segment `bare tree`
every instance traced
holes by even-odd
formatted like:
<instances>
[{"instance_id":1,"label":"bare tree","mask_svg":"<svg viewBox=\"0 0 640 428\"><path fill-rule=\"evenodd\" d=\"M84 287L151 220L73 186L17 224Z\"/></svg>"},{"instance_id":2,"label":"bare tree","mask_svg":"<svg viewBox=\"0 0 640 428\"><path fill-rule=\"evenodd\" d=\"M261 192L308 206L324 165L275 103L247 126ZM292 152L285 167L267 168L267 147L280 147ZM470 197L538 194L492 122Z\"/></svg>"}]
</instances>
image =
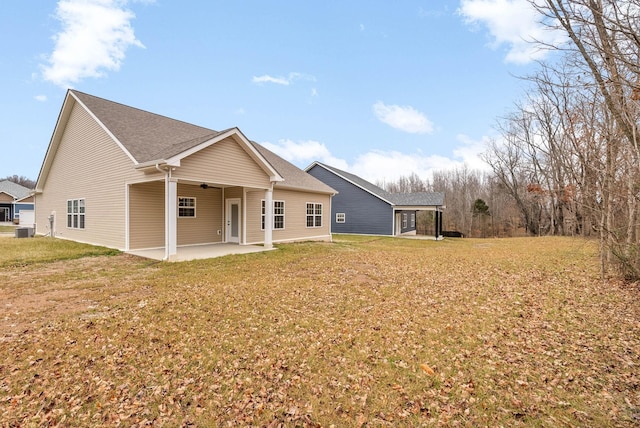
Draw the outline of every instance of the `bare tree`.
<instances>
[{"instance_id":1,"label":"bare tree","mask_svg":"<svg viewBox=\"0 0 640 428\"><path fill-rule=\"evenodd\" d=\"M4 178L1 178L0 181L4 181L7 180L31 189L35 188L36 182L24 176L12 175L13 176L8 176Z\"/></svg>"},{"instance_id":2,"label":"bare tree","mask_svg":"<svg viewBox=\"0 0 640 428\"><path fill-rule=\"evenodd\" d=\"M599 182L597 204L600 217L598 227L600 232L603 274L614 259L622 274L631 278L640 278L638 218L640 192L637 185L640 174L639 116L640 80L639 56L640 50L640 37L638 18L640 11L640 0L530 0L542 15L546 24L554 29L564 31L571 42L567 45L556 47L566 51L575 61L575 66L588 74L603 103L600 125L597 130L604 140L604 160Z\"/></svg>"},{"instance_id":3,"label":"bare tree","mask_svg":"<svg viewBox=\"0 0 640 428\"><path fill-rule=\"evenodd\" d=\"M640 47L638 32L640 1L584 0L531 0L545 19L546 24L567 34L570 44L554 46L564 54L559 62L542 64L541 70L529 79L534 84L525 102L516 106L516 110L499 124L503 141L493 143L485 155L497 177L517 203L530 232L569 234L598 232L601 244L602 276L614 262L624 276L636 279L640 278L639 238L640 234L640 159L638 147L638 125L640 117L640 71L638 67Z\"/></svg>"}]
</instances>

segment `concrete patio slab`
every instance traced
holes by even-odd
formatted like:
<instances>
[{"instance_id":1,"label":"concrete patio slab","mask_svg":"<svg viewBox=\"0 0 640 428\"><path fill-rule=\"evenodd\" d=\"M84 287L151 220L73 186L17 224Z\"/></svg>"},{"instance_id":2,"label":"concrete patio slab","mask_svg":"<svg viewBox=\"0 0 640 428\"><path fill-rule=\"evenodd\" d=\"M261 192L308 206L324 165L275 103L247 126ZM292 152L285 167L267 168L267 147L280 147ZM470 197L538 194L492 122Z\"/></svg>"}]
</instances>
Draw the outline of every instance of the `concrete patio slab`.
<instances>
[{"instance_id":1,"label":"concrete patio slab","mask_svg":"<svg viewBox=\"0 0 640 428\"><path fill-rule=\"evenodd\" d=\"M185 246L177 248L177 254L171 258L171 262L213 258L236 254L244 254L268 251L275 249L256 245L241 245L229 243L221 243L217 244ZM163 260L165 253L165 248L155 248L157 249L135 250L126 253L155 260Z\"/></svg>"}]
</instances>

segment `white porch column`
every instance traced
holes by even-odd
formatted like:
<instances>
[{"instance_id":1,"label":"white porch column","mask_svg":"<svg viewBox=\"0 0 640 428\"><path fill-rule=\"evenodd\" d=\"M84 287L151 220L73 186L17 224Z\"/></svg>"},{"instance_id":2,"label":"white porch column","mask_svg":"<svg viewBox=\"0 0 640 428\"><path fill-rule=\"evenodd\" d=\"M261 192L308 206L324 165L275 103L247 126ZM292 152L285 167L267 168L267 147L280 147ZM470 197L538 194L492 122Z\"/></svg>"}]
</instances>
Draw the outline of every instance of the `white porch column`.
<instances>
[{"instance_id":1,"label":"white porch column","mask_svg":"<svg viewBox=\"0 0 640 428\"><path fill-rule=\"evenodd\" d=\"M272 189L265 190L265 216L264 239L264 247L269 249L273 247L272 242L273 215L273 193Z\"/></svg>"},{"instance_id":2,"label":"white porch column","mask_svg":"<svg viewBox=\"0 0 640 428\"><path fill-rule=\"evenodd\" d=\"M169 260L177 254L177 179L168 177L166 181L166 195L165 199L166 203L165 211L166 215L165 224L166 222L165 239L165 259Z\"/></svg>"}]
</instances>

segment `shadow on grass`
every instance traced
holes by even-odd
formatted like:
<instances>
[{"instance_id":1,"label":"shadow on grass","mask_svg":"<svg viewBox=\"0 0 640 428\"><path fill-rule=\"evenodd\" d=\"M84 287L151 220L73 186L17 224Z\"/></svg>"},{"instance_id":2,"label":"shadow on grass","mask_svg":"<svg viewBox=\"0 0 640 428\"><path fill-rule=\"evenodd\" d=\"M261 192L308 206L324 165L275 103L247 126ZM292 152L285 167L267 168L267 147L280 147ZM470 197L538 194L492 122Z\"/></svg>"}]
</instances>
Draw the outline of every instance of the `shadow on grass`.
<instances>
[{"instance_id":1,"label":"shadow on grass","mask_svg":"<svg viewBox=\"0 0 640 428\"><path fill-rule=\"evenodd\" d=\"M86 257L120 254L120 251L113 249L70 241L45 237L35 237L22 239L12 238L6 238L0 239L0 267L8 267L25 266L38 263L76 259Z\"/></svg>"}]
</instances>

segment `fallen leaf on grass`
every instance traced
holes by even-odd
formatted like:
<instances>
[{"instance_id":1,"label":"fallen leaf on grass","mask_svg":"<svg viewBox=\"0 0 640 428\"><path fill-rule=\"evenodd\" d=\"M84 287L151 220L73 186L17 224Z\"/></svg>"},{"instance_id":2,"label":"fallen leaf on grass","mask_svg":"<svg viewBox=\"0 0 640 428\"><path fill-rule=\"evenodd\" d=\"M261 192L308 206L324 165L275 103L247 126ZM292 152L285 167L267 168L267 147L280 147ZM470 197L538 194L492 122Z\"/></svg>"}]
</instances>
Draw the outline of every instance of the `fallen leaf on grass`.
<instances>
[{"instance_id":1,"label":"fallen leaf on grass","mask_svg":"<svg viewBox=\"0 0 640 428\"><path fill-rule=\"evenodd\" d=\"M424 363L420 365L420 367L427 375L431 376L435 376L435 373L432 368L427 365L427 364Z\"/></svg>"}]
</instances>

